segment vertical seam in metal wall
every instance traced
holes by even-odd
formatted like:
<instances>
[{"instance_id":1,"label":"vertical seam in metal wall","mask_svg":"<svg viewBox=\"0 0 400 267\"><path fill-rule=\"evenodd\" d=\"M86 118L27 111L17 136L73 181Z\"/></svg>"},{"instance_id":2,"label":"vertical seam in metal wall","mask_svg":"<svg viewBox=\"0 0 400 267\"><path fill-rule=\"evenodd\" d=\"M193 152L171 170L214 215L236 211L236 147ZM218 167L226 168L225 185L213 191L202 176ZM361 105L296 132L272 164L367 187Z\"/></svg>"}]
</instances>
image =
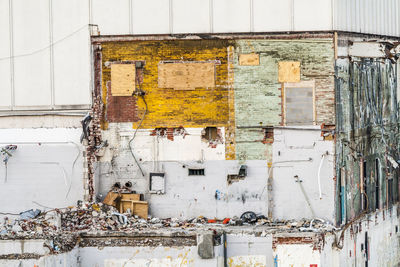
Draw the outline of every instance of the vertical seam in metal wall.
<instances>
[{"instance_id":1,"label":"vertical seam in metal wall","mask_svg":"<svg viewBox=\"0 0 400 267\"><path fill-rule=\"evenodd\" d=\"M335 0L331 0L331 29L332 31L335 30L335 13L336 15L335 8Z\"/></svg>"},{"instance_id":2,"label":"vertical seam in metal wall","mask_svg":"<svg viewBox=\"0 0 400 267\"><path fill-rule=\"evenodd\" d=\"M14 0L9 0L9 28L10 48L10 71L11 99L11 110L13 110L15 106L15 89L14 70L14 56L13 37L13 10L12 1Z\"/></svg>"},{"instance_id":3,"label":"vertical seam in metal wall","mask_svg":"<svg viewBox=\"0 0 400 267\"><path fill-rule=\"evenodd\" d=\"M54 81L54 55L53 36L53 19L52 4L52 0L48 0L49 8L49 35L50 47L49 45L50 53L50 80L51 100L51 109L54 109L55 104L55 100Z\"/></svg>"},{"instance_id":4,"label":"vertical seam in metal wall","mask_svg":"<svg viewBox=\"0 0 400 267\"><path fill-rule=\"evenodd\" d=\"M254 32L254 10L253 6L254 8L254 4L253 0L250 0L250 32Z\"/></svg>"},{"instance_id":5,"label":"vertical seam in metal wall","mask_svg":"<svg viewBox=\"0 0 400 267\"><path fill-rule=\"evenodd\" d=\"M92 9L92 0L88 0L89 10L88 9L89 13L89 25L93 24L93 20Z\"/></svg>"},{"instance_id":6,"label":"vertical seam in metal wall","mask_svg":"<svg viewBox=\"0 0 400 267\"><path fill-rule=\"evenodd\" d=\"M296 30L294 28L294 0L291 0L290 5L290 11L291 17L290 15L291 20L290 24L291 30L292 31Z\"/></svg>"},{"instance_id":7,"label":"vertical seam in metal wall","mask_svg":"<svg viewBox=\"0 0 400 267\"><path fill-rule=\"evenodd\" d=\"M209 25L210 33L213 33L213 12L214 14L213 0L209 0Z\"/></svg>"},{"instance_id":8,"label":"vertical seam in metal wall","mask_svg":"<svg viewBox=\"0 0 400 267\"><path fill-rule=\"evenodd\" d=\"M129 2L129 33L132 34L133 34L133 24L132 9L133 7L132 0L128 0Z\"/></svg>"},{"instance_id":9,"label":"vertical seam in metal wall","mask_svg":"<svg viewBox=\"0 0 400 267\"><path fill-rule=\"evenodd\" d=\"M169 0L169 30L170 34L173 34L173 0Z\"/></svg>"}]
</instances>

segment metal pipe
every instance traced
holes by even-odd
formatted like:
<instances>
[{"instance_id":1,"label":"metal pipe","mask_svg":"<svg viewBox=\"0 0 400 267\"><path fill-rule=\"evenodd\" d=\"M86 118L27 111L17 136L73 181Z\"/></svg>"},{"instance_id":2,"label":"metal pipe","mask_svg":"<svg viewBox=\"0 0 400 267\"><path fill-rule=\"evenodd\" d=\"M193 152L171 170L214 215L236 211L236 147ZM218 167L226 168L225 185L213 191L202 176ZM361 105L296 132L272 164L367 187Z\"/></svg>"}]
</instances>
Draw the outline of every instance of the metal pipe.
<instances>
[{"instance_id":1,"label":"metal pipe","mask_svg":"<svg viewBox=\"0 0 400 267\"><path fill-rule=\"evenodd\" d=\"M294 182L298 182L299 185L305 199L309 207L312 214L312 217L315 218L315 213L312 207L308 197L305 191L303 185L302 187L302 182L296 174L294 178L297 180Z\"/></svg>"},{"instance_id":2,"label":"metal pipe","mask_svg":"<svg viewBox=\"0 0 400 267\"><path fill-rule=\"evenodd\" d=\"M325 157L325 153L324 155L323 153L322 158L319 165L318 174L318 182L319 194L319 198L322 199L321 181L320 180L321 168Z\"/></svg>"},{"instance_id":3,"label":"metal pipe","mask_svg":"<svg viewBox=\"0 0 400 267\"><path fill-rule=\"evenodd\" d=\"M228 267L227 260L227 243L226 232L223 232L223 247L224 263L224 267Z\"/></svg>"},{"instance_id":4,"label":"metal pipe","mask_svg":"<svg viewBox=\"0 0 400 267\"><path fill-rule=\"evenodd\" d=\"M52 115L63 116L78 116L80 117L86 114L87 112L87 110L83 111L85 112L80 113L76 113L60 112L57 113L53 112L41 112L43 113L38 112L32 113L9 113L1 114L0 112L0 117L6 117L25 116L48 116Z\"/></svg>"},{"instance_id":5,"label":"metal pipe","mask_svg":"<svg viewBox=\"0 0 400 267\"><path fill-rule=\"evenodd\" d=\"M238 126L235 128L242 129L260 128L263 129L275 129L298 130L313 131L332 132L336 130L331 129L323 129L313 128L297 127L293 127L275 126Z\"/></svg>"}]
</instances>

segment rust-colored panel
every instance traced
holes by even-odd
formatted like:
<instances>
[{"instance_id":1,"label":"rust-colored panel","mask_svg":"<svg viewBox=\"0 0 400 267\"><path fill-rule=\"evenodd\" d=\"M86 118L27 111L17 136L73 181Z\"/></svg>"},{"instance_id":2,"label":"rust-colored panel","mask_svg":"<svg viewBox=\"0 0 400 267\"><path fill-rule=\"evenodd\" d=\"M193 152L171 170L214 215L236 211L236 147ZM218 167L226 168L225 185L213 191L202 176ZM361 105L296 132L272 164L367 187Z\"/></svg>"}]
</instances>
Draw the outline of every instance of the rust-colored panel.
<instances>
[{"instance_id":1,"label":"rust-colored panel","mask_svg":"<svg viewBox=\"0 0 400 267\"><path fill-rule=\"evenodd\" d=\"M259 54L251 53L253 54L240 54L239 57L239 65L246 66L258 66L260 63L259 58Z\"/></svg>"},{"instance_id":2,"label":"rust-colored panel","mask_svg":"<svg viewBox=\"0 0 400 267\"><path fill-rule=\"evenodd\" d=\"M203 63L205 62L187 63L176 62L172 63L160 63L158 66L158 84L159 88L173 88L177 90L193 90L197 88L211 88L215 87L215 67L214 63Z\"/></svg>"},{"instance_id":3,"label":"rust-colored panel","mask_svg":"<svg viewBox=\"0 0 400 267\"><path fill-rule=\"evenodd\" d=\"M135 64L111 64L111 92L112 96L131 96L135 89Z\"/></svg>"},{"instance_id":4,"label":"rust-colored panel","mask_svg":"<svg viewBox=\"0 0 400 267\"><path fill-rule=\"evenodd\" d=\"M290 61L286 61L282 62L278 62L278 78L279 82L283 83L286 82L300 82L300 62Z\"/></svg>"}]
</instances>

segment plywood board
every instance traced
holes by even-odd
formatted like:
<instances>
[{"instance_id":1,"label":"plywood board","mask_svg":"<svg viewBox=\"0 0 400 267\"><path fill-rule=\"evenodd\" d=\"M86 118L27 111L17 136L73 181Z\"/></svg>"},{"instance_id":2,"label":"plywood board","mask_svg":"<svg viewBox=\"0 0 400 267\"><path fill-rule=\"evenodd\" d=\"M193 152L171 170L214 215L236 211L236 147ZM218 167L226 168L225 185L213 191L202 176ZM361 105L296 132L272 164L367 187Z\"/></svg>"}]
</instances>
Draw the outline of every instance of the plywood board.
<instances>
[{"instance_id":1,"label":"plywood board","mask_svg":"<svg viewBox=\"0 0 400 267\"><path fill-rule=\"evenodd\" d=\"M260 64L259 58L259 54L251 53L253 54L240 54L239 57L239 65L246 66L256 66Z\"/></svg>"},{"instance_id":2,"label":"plywood board","mask_svg":"<svg viewBox=\"0 0 400 267\"><path fill-rule=\"evenodd\" d=\"M113 192L108 192L108 193L103 201L104 204L116 207L117 206L118 198L121 196L117 193Z\"/></svg>"},{"instance_id":3,"label":"plywood board","mask_svg":"<svg viewBox=\"0 0 400 267\"><path fill-rule=\"evenodd\" d=\"M112 96L131 96L135 89L135 64L111 64L111 92Z\"/></svg>"},{"instance_id":4,"label":"plywood board","mask_svg":"<svg viewBox=\"0 0 400 267\"><path fill-rule=\"evenodd\" d=\"M120 205L119 209L120 213L124 213L128 210L126 209L130 209L131 213L140 217L143 218L147 219L148 215L148 202L144 201L128 200L127 199L125 200L121 199Z\"/></svg>"},{"instance_id":5,"label":"plywood board","mask_svg":"<svg viewBox=\"0 0 400 267\"><path fill-rule=\"evenodd\" d=\"M286 82L300 82L300 62L288 61L284 61L286 62L279 62L278 65L278 78L279 82L283 83Z\"/></svg>"},{"instance_id":6,"label":"plywood board","mask_svg":"<svg viewBox=\"0 0 400 267\"><path fill-rule=\"evenodd\" d=\"M215 63L182 63L176 62L178 63L160 63L158 67L158 84L159 88L173 88L177 90L193 90L197 88L210 88L215 87Z\"/></svg>"}]
</instances>

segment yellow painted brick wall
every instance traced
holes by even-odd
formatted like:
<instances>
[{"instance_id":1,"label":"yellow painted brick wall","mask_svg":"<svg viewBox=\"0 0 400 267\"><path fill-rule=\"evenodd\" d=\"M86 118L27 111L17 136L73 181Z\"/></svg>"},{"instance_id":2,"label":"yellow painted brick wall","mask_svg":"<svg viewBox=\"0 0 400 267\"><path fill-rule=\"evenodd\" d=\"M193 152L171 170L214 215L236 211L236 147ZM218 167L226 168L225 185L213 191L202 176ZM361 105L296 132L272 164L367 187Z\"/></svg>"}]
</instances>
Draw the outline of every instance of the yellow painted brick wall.
<instances>
[{"instance_id":1,"label":"yellow painted brick wall","mask_svg":"<svg viewBox=\"0 0 400 267\"><path fill-rule=\"evenodd\" d=\"M148 112L140 128L171 127L195 127L218 126L227 126L229 117L229 95L227 53L228 41L222 40L174 40L172 41L143 41L121 42L108 42L102 43L103 95L103 100L106 105L107 83L111 78L110 68L105 66L105 62L136 60L145 61L142 89L146 92L145 98L148 105ZM179 90L158 88L158 63L167 60L200 61L218 60L222 63L216 66L216 86L212 89L201 88L193 90ZM144 102L140 98L136 100L138 107L138 114L136 118L140 119L145 109ZM132 124L135 128L137 121Z\"/></svg>"}]
</instances>

